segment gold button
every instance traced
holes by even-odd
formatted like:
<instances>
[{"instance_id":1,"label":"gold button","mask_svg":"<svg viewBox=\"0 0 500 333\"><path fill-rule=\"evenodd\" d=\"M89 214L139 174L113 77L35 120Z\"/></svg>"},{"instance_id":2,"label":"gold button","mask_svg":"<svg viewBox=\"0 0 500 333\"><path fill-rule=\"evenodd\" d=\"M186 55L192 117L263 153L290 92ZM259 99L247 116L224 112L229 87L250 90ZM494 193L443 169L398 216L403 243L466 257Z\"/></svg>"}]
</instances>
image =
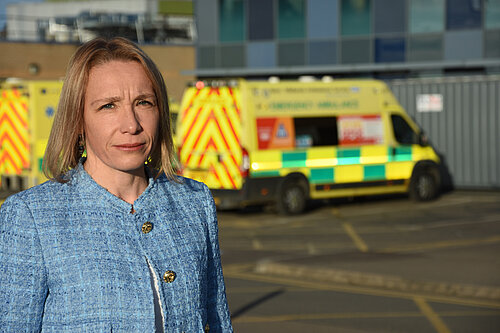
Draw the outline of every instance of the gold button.
<instances>
[{"instance_id":1,"label":"gold button","mask_svg":"<svg viewBox=\"0 0 500 333\"><path fill-rule=\"evenodd\" d=\"M153 224L150 222L145 222L142 226L142 232L145 234L149 233L152 229L153 228Z\"/></svg>"},{"instance_id":2,"label":"gold button","mask_svg":"<svg viewBox=\"0 0 500 333\"><path fill-rule=\"evenodd\" d=\"M163 276L164 281L168 283L172 283L175 279L176 277L176 273L174 271L168 270L168 272L167 270Z\"/></svg>"}]
</instances>

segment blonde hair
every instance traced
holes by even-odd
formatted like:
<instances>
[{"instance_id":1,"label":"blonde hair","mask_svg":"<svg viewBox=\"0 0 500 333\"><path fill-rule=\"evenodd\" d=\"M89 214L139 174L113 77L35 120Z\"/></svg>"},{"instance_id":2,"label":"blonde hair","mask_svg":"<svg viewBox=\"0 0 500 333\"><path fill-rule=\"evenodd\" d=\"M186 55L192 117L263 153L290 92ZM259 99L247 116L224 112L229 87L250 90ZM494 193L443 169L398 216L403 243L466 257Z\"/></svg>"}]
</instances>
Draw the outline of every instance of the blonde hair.
<instances>
[{"instance_id":1,"label":"blonde hair","mask_svg":"<svg viewBox=\"0 0 500 333\"><path fill-rule=\"evenodd\" d=\"M119 37L108 40L101 38L94 39L80 46L70 60L60 97L57 111L49 138L43 161L43 171L46 176L60 182L64 181L64 174L77 165L83 152L79 148L84 126L83 121L84 101L90 70L94 67L114 60L127 61L135 61L141 64L146 74L152 83L159 111L159 124L158 137L147 162L149 167L159 175L163 172L169 179L175 179L173 165L175 161L175 155L173 143L167 93L165 84L162 75L151 59L134 43L124 38Z\"/></svg>"}]
</instances>

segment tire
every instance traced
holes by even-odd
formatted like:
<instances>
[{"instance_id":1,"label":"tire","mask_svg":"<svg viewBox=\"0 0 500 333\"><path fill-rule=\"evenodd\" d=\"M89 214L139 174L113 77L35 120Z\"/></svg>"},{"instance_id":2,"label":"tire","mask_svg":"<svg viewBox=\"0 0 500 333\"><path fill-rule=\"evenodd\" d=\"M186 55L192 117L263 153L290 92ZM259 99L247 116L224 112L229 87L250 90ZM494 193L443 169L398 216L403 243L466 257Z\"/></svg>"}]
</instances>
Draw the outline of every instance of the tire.
<instances>
[{"instance_id":1,"label":"tire","mask_svg":"<svg viewBox=\"0 0 500 333\"><path fill-rule=\"evenodd\" d=\"M409 193L411 198L416 201L429 201L435 199L438 193L438 183L435 174L429 170L416 170L411 180L410 185L410 189Z\"/></svg>"},{"instance_id":2,"label":"tire","mask_svg":"<svg viewBox=\"0 0 500 333\"><path fill-rule=\"evenodd\" d=\"M285 215L296 215L301 213L305 210L306 206L306 193L304 187L298 182L290 182L290 181L283 184L278 201L278 213Z\"/></svg>"}]
</instances>

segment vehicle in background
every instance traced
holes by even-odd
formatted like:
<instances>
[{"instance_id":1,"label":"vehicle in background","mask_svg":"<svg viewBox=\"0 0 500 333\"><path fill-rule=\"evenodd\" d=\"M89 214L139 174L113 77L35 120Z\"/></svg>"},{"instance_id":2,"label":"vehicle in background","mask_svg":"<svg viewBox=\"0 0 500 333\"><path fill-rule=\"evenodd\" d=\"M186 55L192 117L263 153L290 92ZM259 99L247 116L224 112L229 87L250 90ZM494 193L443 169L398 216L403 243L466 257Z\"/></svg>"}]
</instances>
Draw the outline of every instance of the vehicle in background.
<instances>
[{"instance_id":1,"label":"vehicle in background","mask_svg":"<svg viewBox=\"0 0 500 333\"><path fill-rule=\"evenodd\" d=\"M236 81L197 82L185 90L178 119L176 142L179 147L179 158L183 175L206 183L212 191L218 208L227 208L255 204L275 203L282 214L297 214L304 210L308 199L315 199L408 192L415 200L431 200L437 196L439 189L439 158L419 128L406 113L383 82L375 80L344 80L303 82L299 81Z\"/></svg>"},{"instance_id":2,"label":"vehicle in background","mask_svg":"<svg viewBox=\"0 0 500 333\"><path fill-rule=\"evenodd\" d=\"M5 82L0 84L0 189L0 198L25 189L47 180L42 171L42 161L62 87L62 81L16 81L12 82Z\"/></svg>"}]
</instances>

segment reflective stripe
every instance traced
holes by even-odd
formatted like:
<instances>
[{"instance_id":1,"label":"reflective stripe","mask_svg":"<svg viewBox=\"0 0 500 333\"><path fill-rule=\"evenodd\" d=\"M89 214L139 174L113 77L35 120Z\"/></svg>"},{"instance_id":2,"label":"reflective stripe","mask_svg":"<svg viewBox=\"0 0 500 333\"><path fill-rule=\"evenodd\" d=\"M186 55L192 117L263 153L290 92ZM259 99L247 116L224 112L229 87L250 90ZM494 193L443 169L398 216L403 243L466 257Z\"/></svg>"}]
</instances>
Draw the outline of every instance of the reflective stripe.
<instances>
[{"instance_id":1,"label":"reflective stripe","mask_svg":"<svg viewBox=\"0 0 500 333\"><path fill-rule=\"evenodd\" d=\"M21 174L22 170L30 167L29 143L28 116L28 99L23 90L23 94L16 88L10 89L0 89L0 145L2 148L0 152L0 173L5 174Z\"/></svg>"},{"instance_id":2,"label":"reflective stripe","mask_svg":"<svg viewBox=\"0 0 500 333\"><path fill-rule=\"evenodd\" d=\"M182 118L179 124L178 135L180 148L179 157L184 169L184 175L203 182L213 189L238 189L242 187L243 181L240 169L242 162L242 149L240 145L241 125L239 101L239 89L230 87L206 87L202 89L190 88L184 95L182 106Z\"/></svg>"}]
</instances>

